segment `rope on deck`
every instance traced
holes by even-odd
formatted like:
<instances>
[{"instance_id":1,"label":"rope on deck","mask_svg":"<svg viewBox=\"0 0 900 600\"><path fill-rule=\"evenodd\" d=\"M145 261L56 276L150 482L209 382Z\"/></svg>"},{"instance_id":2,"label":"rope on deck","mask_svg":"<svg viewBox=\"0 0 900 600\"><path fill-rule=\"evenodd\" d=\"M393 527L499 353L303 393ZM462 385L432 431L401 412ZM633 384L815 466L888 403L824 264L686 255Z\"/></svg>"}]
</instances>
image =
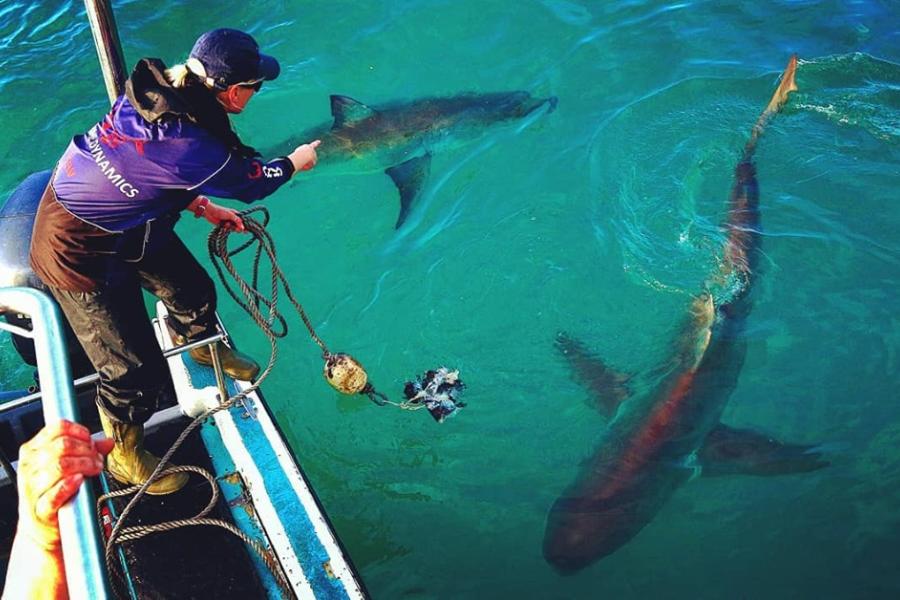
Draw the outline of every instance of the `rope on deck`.
<instances>
[{"instance_id":1,"label":"rope on deck","mask_svg":"<svg viewBox=\"0 0 900 600\"><path fill-rule=\"evenodd\" d=\"M271 553L256 540L247 535L233 524L226 521L206 517L215 507L220 497L220 493L214 477L209 472L202 468L190 465L169 467L159 475L164 476L175 473L194 472L205 478L210 485L212 495L208 504L198 513L194 517L169 521L156 524L126 527L121 528L117 537L117 543L136 540L152 534L175 530L182 527L203 525L220 527L230 532L239 538L256 551L278 581L280 572L280 566ZM102 503L113 498L127 496L140 490L142 486L137 485L101 495L97 500L98 514L99 519ZM123 584L122 577L118 570L113 570L107 561L107 566L111 572L116 574L118 583ZM279 581L280 586L285 587L287 582Z\"/></svg>"}]
</instances>

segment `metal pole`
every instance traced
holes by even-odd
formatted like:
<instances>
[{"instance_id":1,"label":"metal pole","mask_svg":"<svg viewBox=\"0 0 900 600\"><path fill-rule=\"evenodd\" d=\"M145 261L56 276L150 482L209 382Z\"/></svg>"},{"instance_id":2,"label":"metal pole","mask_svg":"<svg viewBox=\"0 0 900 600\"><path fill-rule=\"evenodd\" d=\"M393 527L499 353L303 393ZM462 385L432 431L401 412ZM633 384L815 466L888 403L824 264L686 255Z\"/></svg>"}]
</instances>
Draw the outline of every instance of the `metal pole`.
<instances>
[{"instance_id":1,"label":"metal pole","mask_svg":"<svg viewBox=\"0 0 900 600\"><path fill-rule=\"evenodd\" d=\"M62 333L59 309L46 295L37 290L25 288L0 288L0 309L29 315L32 322L32 334L44 398L43 406L45 423L53 423L63 419L77 421L78 417L64 337ZM72 500L59 510L58 518L69 596L74 599L105 600L108 595L99 534L94 511L95 498L90 485L82 485Z\"/></svg>"},{"instance_id":2,"label":"metal pole","mask_svg":"<svg viewBox=\"0 0 900 600\"><path fill-rule=\"evenodd\" d=\"M126 79L126 72L124 58L113 12L109 0L85 0L85 6L102 71L105 84L111 105L123 93Z\"/></svg>"},{"instance_id":3,"label":"metal pole","mask_svg":"<svg viewBox=\"0 0 900 600\"><path fill-rule=\"evenodd\" d=\"M225 340L226 335L220 332L201 340L194 341L184 345L166 350L162 353L165 358L172 357L201 346L212 345L216 342ZM29 395L17 398L0 405L0 414L38 401L42 399L43 393L39 391ZM100 377L98 373L94 373L77 379L73 382L73 386L76 390L99 381ZM32 337L32 333L18 327L19 335L25 337ZM6 330L13 331L10 327L0 323L0 330Z\"/></svg>"},{"instance_id":4,"label":"metal pole","mask_svg":"<svg viewBox=\"0 0 900 600\"><path fill-rule=\"evenodd\" d=\"M219 393L219 404L225 403L228 399L228 395L221 360L216 342L209 345L214 373Z\"/></svg>"},{"instance_id":5,"label":"metal pole","mask_svg":"<svg viewBox=\"0 0 900 600\"><path fill-rule=\"evenodd\" d=\"M43 397L43 393L39 391L29 395L17 398L6 403L0 406L0 414L40 401ZM73 382L74 389L77 390L90 384L95 383L99 380L99 375L95 373L79 378Z\"/></svg>"}]
</instances>

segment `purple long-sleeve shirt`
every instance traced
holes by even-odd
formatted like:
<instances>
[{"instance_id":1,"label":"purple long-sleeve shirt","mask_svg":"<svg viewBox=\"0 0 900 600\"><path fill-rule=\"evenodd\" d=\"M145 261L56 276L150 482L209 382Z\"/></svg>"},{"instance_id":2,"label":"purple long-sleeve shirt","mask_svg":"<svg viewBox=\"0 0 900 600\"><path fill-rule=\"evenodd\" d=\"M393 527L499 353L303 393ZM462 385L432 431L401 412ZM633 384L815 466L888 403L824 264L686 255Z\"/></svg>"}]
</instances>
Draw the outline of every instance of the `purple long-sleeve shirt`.
<instances>
[{"instance_id":1,"label":"purple long-sleeve shirt","mask_svg":"<svg viewBox=\"0 0 900 600\"><path fill-rule=\"evenodd\" d=\"M238 155L209 133L184 117L174 117L150 123L141 117L126 97L121 96L108 114L85 134L75 136L58 164L53 183L59 202L70 212L84 221L111 232L119 232L138 226L163 215L183 210L197 195L203 194L249 202L268 196L289 180L294 172L293 164L284 157L267 162Z\"/></svg>"}]
</instances>

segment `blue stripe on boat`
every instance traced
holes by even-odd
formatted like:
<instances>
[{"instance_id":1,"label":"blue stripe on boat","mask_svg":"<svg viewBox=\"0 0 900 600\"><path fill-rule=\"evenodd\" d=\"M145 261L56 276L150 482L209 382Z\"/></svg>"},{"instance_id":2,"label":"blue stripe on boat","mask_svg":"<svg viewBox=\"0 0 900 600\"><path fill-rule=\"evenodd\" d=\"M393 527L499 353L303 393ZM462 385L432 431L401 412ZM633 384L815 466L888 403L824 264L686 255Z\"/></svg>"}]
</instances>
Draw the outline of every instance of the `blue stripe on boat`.
<instances>
[{"instance_id":1,"label":"blue stripe on boat","mask_svg":"<svg viewBox=\"0 0 900 600\"><path fill-rule=\"evenodd\" d=\"M306 578L310 584L316 598L345 599L350 597L341 579L330 576L324 567L333 559L317 535L314 525L282 468L269 440L257 419L248 417L244 408L239 404L229 410L230 416L264 481L265 491L277 513ZM185 354L182 358L195 388L216 387L215 378L211 368L198 365ZM222 444L219 429L215 428L215 435L208 436L218 438L219 453L229 454ZM236 393L237 389L233 381L228 380L229 393ZM235 470L232 462L228 472Z\"/></svg>"}]
</instances>

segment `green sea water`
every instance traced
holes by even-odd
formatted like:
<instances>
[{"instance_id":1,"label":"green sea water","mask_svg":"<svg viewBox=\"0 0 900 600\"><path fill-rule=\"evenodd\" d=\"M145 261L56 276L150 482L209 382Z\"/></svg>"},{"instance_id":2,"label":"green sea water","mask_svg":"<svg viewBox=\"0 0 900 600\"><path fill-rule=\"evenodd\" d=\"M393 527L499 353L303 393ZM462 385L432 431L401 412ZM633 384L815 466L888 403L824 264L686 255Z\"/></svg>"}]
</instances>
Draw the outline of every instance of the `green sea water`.
<instances>
[{"instance_id":1,"label":"green sea water","mask_svg":"<svg viewBox=\"0 0 900 600\"><path fill-rule=\"evenodd\" d=\"M329 347L356 355L379 388L398 398L405 379L440 364L460 369L469 406L440 426L427 417L335 394L322 379L319 352L295 318L264 392L374 598L892 598L900 596L900 253L900 6L891 2L577 2L573 0L353 2L226 1L114 2L127 62L149 55L180 62L200 32L219 26L244 28L281 61L283 71L234 122L247 143L272 147L330 118L329 94L344 94L370 104L457 93L520 90L559 98L558 108L521 127L487 131L477 143L435 156L424 193L406 228L394 231L399 195L388 176L328 176L311 171L266 200L282 267ZM798 91L767 131L756 153L764 233L755 307L747 322L748 356L722 420L796 442L822 445L831 465L814 473L777 477L696 478L681 487L650 524L617 552L573 576L560 576L544 561L541 548L547 510L592 454L607 422L554 347L557 332L568 331L621 371L645 373L667 357L690 300L722 258L722 222L736 160L790 55L799 54ZM30 172L52 167L72 135L92 126L108 106L81 2L0 0L0 199ZM219 312L242 348L264 359L269 345L234 303L223 294ZM6 344L0 350L3 389L27 384L30 376ZM184 218L178 230L205 265L207 223Z\"/></svg>"}]
</instances>

